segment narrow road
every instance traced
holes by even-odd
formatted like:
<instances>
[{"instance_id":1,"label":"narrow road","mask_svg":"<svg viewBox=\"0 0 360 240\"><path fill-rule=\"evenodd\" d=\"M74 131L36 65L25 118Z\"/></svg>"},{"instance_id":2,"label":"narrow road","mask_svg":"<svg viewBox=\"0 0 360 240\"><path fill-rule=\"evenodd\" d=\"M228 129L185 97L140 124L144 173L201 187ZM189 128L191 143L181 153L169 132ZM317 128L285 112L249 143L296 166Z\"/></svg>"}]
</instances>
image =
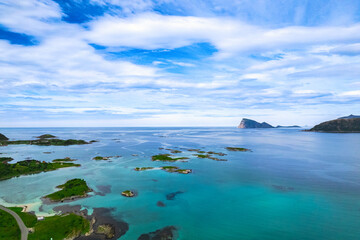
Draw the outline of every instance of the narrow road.
<instances>
[{"instance_id":1,"label":"narrow road","mask_svg":"<svg viewBox=\"0 0 360 240\"><path fill-rule=\"evenodd\" d=\"M27 228L22 220L15 212L0 205L0 209L5 211L7 212L13 216L17 222L21 231L21 240L27 240L28 238L28 228Z\"/></svg>"}]
</instances>

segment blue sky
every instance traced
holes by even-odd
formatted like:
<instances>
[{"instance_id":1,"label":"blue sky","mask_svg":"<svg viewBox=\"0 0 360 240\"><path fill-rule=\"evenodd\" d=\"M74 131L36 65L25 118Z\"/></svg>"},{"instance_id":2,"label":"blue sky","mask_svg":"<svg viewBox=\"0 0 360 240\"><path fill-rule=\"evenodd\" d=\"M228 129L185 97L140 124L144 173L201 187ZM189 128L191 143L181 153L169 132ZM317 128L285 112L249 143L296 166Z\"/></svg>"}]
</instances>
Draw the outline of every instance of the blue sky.
<instances>
[{"instance_id":1,"label":"blue sky","mask_svg":"<svg viewBox=\"0 0 360 240\"><path fill-rule=\"evenodd\" d=\"M235 126L245 117L280 125L312 125L322 121L350 114L360 114L360 0L157 0L53 0L0 0L0 127L95 126Z\"/></svg>"}]
</instances>

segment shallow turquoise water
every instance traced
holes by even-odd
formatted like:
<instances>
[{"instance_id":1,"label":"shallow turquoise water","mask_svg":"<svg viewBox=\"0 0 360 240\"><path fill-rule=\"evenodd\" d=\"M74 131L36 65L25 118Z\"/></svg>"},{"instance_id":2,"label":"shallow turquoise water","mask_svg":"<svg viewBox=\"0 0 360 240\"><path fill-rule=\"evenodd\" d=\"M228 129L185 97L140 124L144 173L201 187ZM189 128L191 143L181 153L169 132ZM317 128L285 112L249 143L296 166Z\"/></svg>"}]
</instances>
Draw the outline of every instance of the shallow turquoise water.
<instances>
[{"instance_id":1,"label":"shallow turquoise water","mask_svg":"<svg viewBox=\"0 0 360 240\"><path fill-rule=\"evenodd\" d=\"M90 140L95 139L101 141L90 145L60 147L50 146L32 146L24 145L0 147L1 156L12 156L17 162L28 157L46 161L66 157L76 158L83 167L63 169L57 171L16 178L0 182L0 203L7 204L40 203L40 197L53 192L56 186L71 178L80 177L85 179L96 192L98 185L111 185L111 192L102 197L98 195L73 202L74 205L80 204L89 209L96 207L109 207L114 208L112 215L129 223L129 230L121 239L136 239L143 233L151 232L166 226L173 225L179 229L179 239L202 239L207 240L230 239L258 240L305 239L351 240L360 238L360 134L331 134L302 132L295 129L273 129L249 130L230 128L46 128L25 129L0 129L0 132L13 139L29 139L44 133L50 133L64 139L71 138ZM168 147L201 148L206 151L219 151L227 153L228 162L219 162L207 159L192 158L186 163L180 162L168 164L193 169L194 173L187 175L173 174L158 170L139 172L133 171L134 167L165 165L150 160L152 155L167 152L158 147ZM223 147L234 146L251 148L254 152L227 152ZM114 159L110 162L90 160L97 155L107 156L122 155L120 159ZM123 198L120 193L127 189L135 189L139 195L135 198ZM166 194L178 191L183 191L173 200L166 200ZM54 205L43 207L42 212L34 206L38 213L51 213ZM282 191L273 186L280 186L294 189L289 191ZM157 201L163 201L167 207L157 207ZM184 152L181 156L191 156L192 152Z\"/></svg>"}]
</instances>

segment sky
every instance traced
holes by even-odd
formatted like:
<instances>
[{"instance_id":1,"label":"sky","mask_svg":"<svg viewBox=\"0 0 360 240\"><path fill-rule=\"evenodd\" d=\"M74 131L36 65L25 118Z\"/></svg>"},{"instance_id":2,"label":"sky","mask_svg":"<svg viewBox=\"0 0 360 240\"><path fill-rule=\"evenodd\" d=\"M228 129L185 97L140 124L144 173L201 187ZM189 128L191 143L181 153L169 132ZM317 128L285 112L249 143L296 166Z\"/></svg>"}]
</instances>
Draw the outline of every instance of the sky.
<instances>
[{"instance_id":1,"label":"sky","mask_svg":"<svg viewBox=\"0 0 360 240\"><path fill-rule=\"evenodd\" d=\"M208 126L237 126L243 117L278 125L294 125L311 126L320 122L351 114L360 114L360 0L95 0L0 0L0 127L95 127Z\"/></svg>"}]
</instances>

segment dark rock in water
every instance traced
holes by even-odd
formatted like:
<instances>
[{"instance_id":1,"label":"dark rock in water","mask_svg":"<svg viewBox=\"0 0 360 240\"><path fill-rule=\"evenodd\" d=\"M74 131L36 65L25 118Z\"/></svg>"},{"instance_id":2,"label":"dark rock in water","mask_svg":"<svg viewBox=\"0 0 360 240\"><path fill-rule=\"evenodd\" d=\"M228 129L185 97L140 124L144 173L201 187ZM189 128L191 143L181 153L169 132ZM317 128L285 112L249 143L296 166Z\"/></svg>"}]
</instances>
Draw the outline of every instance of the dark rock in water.
<instances>
[{"instance_id":1,"label":"dark rock in water","mask_svg":"<svg viewBox=\"0 0 360 240\"><path fill-rule=\"evenodd\" d=\"M9 140L6 136L0 133L0 141L5 141Z\"/></svg>"},{"instance_id":2,"label":"dark rock in water","mask_svg":"<svg viewBox=\"0 0 360 240\"><path fill-rule=\"evenodd\" d=\"M161 207L165 207L166 206L165 203L161 202L163 201L158 201L157 204L157 206Z\"/></svg>"},{"instance_id":3,"label":"dark rock in water","mask_svg":"<svg viewBox=\"0 0 360 240\"><path fill-rule=\"evenodd\" d=\"M177 195L183 193L182 191L178 191L176 192L170 193L166 195L166 199L169 200L174 200L176 196Z\"/></svg>"},{"instance_id":4,"label":"dark rock in water","mask_svg":"<svg viewBox=\"0 0 360 240\"><path fill-rule=\"evenodd\" d=\"M249 119L245 118L244 117L238 127L239 128L274 128L274 127L267 123L266 122L260 123L256 121Z\"/></svg>"},{"instance_id":5,"label":"dark rock in water","mask_svg":"<svg viewBox=\"0 0 360 240\"><path fill-rule=\"evenodd\" d=\"M142 234L138 239L139 240L174 240L177 238L176 235L176 228L173 226L168 226L161 229L154 231L156 232L151 232L146 234Z\"/></svg>"},{"instance_id":6,"label":"dark rock in water","mask_svg":"<svg viewBox=\"0 0 360 240\"><path fill-rule=\"evenodd\" d=\"M111 185L98 185L96 186L99 191L100 192L95 192L95 194L102 196L104 196L109 193L111 193Z\"/></svg>"},{"instance_id":7,"label":"dark rock in water","mask_svg":"<svg viewBox=\"0 0 360 240\"><path fill-rule=\"evenodd\" d=\"M296 190L292 187L290 187L279 185L272 185L272 186L275 190L283 192L288 192Z\"/></svg>"},{"instance_id":8,"label":"dark rock in water","mask_svg":"<svg viewBox=\"0 0 360 240\"><path fill-rule=\"evenodd\" d=\"M360 132L360 118L354 117L345 117L347 118L342 118L324 122L317 125L307 131L322 132L343 133L351 133Z\"/></svg>"}]
</instances>

